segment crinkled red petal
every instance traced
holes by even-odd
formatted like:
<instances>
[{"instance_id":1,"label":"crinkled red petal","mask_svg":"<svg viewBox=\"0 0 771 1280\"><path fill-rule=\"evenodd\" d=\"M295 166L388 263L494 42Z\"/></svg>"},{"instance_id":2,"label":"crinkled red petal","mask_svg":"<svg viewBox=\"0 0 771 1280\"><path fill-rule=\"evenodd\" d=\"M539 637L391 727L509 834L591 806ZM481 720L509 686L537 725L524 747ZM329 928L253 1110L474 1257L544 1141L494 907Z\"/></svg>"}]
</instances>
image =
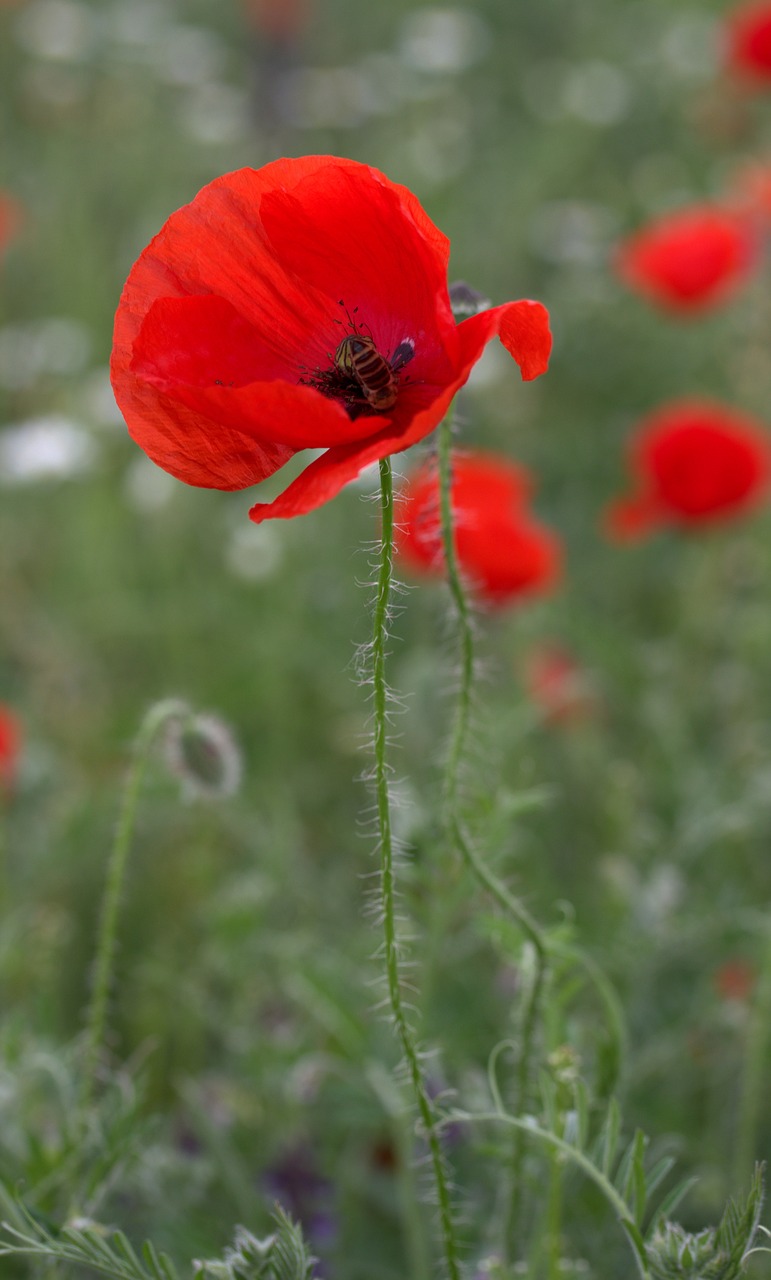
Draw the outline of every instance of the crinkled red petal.
<instances>
[{"instance_id":1,"label":"crinkled red petal","mask_svg":"<svg viewBox=\"0 0 771 1280\"><path fill-rule=\"evenodd\" d=\"M298 183L291 193L277 188L261 199L260 220L272 250L287 272L327 296L342 302L347 312L370 331L379 350L389 355L406 337L415 340L417 349L437 334L455 330L447 290L447 240L424 215L417 217L417 202L375 169L349 162L328 165ZM408 317L410 332L403 330Z\"/></svg>"},{"instance_id":2,"label":"crinkled red petal","mask_svg":"<svg viewBox=\"0 0 771 1280\"><path fill-rule=\"evenodd\" d=\"M250 512L250 518L258 523L267 518L288 518L309 512L332 498L366 466L375 461L408 448L426 436L441 422L460 387L464 385L485 344L506 324L508 348L520 366L524 378L534 378L545 371L551 347L547 310L539 303L526 301L505 304L470 318L458 326L459 366L451 383L443 389L427 407L402 421L407 399L402 394L394 412L394 426L390 426L379 435L359 444L330 449L297 477L283 494L269 504L255 503Z\"/></svg>"},{"instance_id":3,"label":"crinkled red petal","mask_svg":"<svg viewBox=\"0 0 771 1280\"><path fill-rule=\"evenodd\" d=\"M531 380L546 372L552 347L552 338L547 310L541 303L529 300L521 300L500 305L482 312L463 321L457 328L461 346L461 358L471 369L487 343L496 333L518 365L524 380Z\"/></svg>"},{"instance_id":4,"label":"crinkled red petal","mask_svg":"<svg viewBox=\"0 0 771 1280\"><path fill-rule=\"evenodd\" d=\"M251 325L225 300L211 295L180 299L161 299L152 306L135 341L131 371L188 409L265 445L286 445L296 450L342 444L374 435L386 425L383 415L364 415L353 421L340 402L325 397L309 386L277 379L269 353L262 350Z\"/></svg>"}]
</instances>

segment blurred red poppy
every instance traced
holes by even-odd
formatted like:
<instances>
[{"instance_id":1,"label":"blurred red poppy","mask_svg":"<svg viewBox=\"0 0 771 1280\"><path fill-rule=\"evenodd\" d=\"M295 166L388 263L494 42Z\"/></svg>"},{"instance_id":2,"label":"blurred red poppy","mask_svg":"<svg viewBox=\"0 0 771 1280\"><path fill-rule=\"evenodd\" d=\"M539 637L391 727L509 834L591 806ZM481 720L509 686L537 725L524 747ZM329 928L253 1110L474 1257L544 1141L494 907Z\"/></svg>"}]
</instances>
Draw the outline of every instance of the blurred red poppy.
<instances>
[{"instance_id":1,"label":"blurred red poppy","mask_svg":"<svg viewBox=\"0 0 771 1280\"><path fill-rule=\"evenodd\" d=\"M755 506L767 496L771 464L770 442L761 424L735 410L709 401L685 400L663 406L640 424L630 444L630 467L637 481L637 492L612 503L606 511L606 530L614 539L626 541L644 536L652 527L666 522L692 528L731 518Z\"/></svg>"},{"instance_id":2,"label":"blurred red poppy","mask_svg":"<svg viewBox=\"0 0 771 1280\"><path fill-rule=\"evenodd\" d=\"M755 219L756 225L767 231L771 216L771 163L756 160L742 166L733 176L730 189L731 197L736 207L744 217Z\"/></svg>"},{"instance_id":3,"label":"blurred red poppy","mask_svg":"<svg viewBox=\"0 0 771 1280\"><path fill-rule=\"evenodd\" d=\"M247 18L253 26L273 39L286 40L297 39L307 23L310 12L310 0L243 0Z\"/></svg>"},{"instance_id":4,"label":"blurred red poppy","mask_svg":"<svg viewBox=\"0 0 771 1280\"><path fill-rule=\"evenodd\" d=\"M5 248L16 232L22 220L21 208L18 202L4 192L0 190L0 256L4 252Z\"/></svg>"},{"instance_id":5,"label":"blurred red poppy","mask_svg":"<svg viewBox=\"0 0 771 1280\"><path fill-rule=\"evenodd\" d=\"M756 980L756 974L754 969L746 960L736 958L725 962L713 972L713 985L716 992L722 999L740 1002L745 1002L751 996Z\"/></svg>"},{"instance_id":6,"label":"blurred red poppy","mask_svg":"<svg viewBox=\"0 0 771 1280\"><path fill-rule=\"evenodd\" d=\"M562 555L558 538L530 517L524 506L532 487L528 475L506 459L489 454L458 453L454 456L451 493L458 564L480 603L493 608L506 606L527 595L548 591L560 576ZM445 574L436 465L428 463L410 477L396 504L396 555L406 567L438 576Z\"/></svg>"},{"instance_id":7,"label":"blurred red poppy","mask_svg":"<svg viewBox=\"0 0 771 1280\"><path fill-rule=\"evenodd\" d=\"M210 183L189 205L174 213L132 268L117 311L111 371L115 395L134 439L157 464L190 485L237 490L266 479L302 449L325 449L273 502L252 507L251 519L298 516L328 501L368 464L412 445L436 428L488 342L497 333L528 380L546 371L551 342L546 311L539 302L519 301L488 309L456 325L451 311L446 278L449 244L411 193L371 167L348 160L322 156L279 160L259 170L242 169Z\"/></svg>"},{"instance_id":8,"label":"blurred red poppy","mask_svg":"<svg viewBox=\"0 0 771 1280\"><path fill-rule=\"evenodd\" d=\"M706 310L723 302L744 283L758 259L759 246L751 221L735 211L708 205L697 205L659 217L620 243L616 253L615 265L618 275L629 287L665 308L683 314Z\"/></svg>"},{"instance_id":9,"label":"blurred red poppy","mask_svg":"<svg viewBox=\"0 0 771 1280\"><path fill-rule=\"evenodd\" d=\"M586 671L571 653L561 645L553 642L545 642L525 655L522 669L525 688L530 699L540 711L546 721L558 725L577 724L593 718L598 711L598 703Z\"/></svg>"},{"instance_id":10,"label":"blurred red poppy","mask_svg":"<svg viewBox=\"0 0 771 1280\"><path fill-rule=\"evenodd\" d=\"M15 715L4 705L0 703L0 796L4 793L8 793L12 790L16 780L21 749L21 732L19 723Z\"/></svg>"},{"instance_id":11,"label":"blurred red poppy","mask_svg":"<svg viewBox=\"0 0 771 1280\"><path fill-rule=\"evenodd\" d=\"M725 63L729 71L743 80L759 87L771 83L771 4L751 2L738 7L726 16L723 30Z\"/></svg>"}]
</instances>

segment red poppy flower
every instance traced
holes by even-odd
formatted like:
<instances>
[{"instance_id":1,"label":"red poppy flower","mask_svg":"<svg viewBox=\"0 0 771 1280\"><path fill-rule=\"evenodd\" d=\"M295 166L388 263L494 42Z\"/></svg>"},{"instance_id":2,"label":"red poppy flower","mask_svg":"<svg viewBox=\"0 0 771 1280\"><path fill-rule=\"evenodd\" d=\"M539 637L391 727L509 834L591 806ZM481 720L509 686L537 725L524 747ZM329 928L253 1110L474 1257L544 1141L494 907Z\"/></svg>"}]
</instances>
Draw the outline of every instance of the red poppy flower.
<instances>
[{"instance_id":1,"label":"red poppy flower","mask_svg":"<svg viewBox=\"0 0 771 1280\"><path fill-rule=\"evenodd\" d=\"M17 202L5 193L0 190L0 256L4 251L6 246L16 232L21 221L21 209Z\"/></svg>"},{"instance_id":2,"label":"red poppy flower","mask_svg":"<svg viewBox=\"0 0 771 1280\"><path fill-rule=\"evenodd\" d=\"M748 1000L755 985L756 977L755 969L746 961L738 958L724 962L713 973L713 985L716 992L722 999L739 1002L744 1002Z\"/></svg>"},{"instance_id":3,"label":"red poppy flower","mask_svg":"<svg viewBox=\"0 0 771 1280\"><path fill-rule=\"evenodd\" d=\"M21 748L21 734L19 724L14 714L4 705L0 704L0 796L3 792L9 793L15 785Z\"/></svg>"},{"instance_id":4,"label":"red poppy flower","mask_svg":"<svg viewBox=\"0 0 771 1280\"><path fill-rule=\"evenodd\" d=\"M753 2L739 7L727 15L724 28L725 63L730 71L744 81L760 86L771 81L771 4Z\"/></svg>"},{"instance_id":5,"label":"red poppy flower","mask_svg":"<svg viewBox=\"0 0 771 1280\"><path fill-rule=\"evenodd\" d=\"M449 244L410 192L369 166L331 156L279 160L258 170L243 169L212 182L189 205L174 213L132 268L118 308L111 371L115 394L134 439L157 464L189 484L224 489L243 489L268 477L302 449L325 449L274 502L253 507L252 520L300 515L329 500L368 464L409 447L435 429L487 343L497 333L528 380L545 371L551 343L546 310L537 302L519 301L492 308L456 324L449 303L446 276Z\"/></svg>"},{"instance_id":6,"label":"red poppy flower","mask_svg":"<svg viewBox=\"0 0 771 1280\"><path fill-rule=\"evenodd\" d=\"M561 571L561 549L556 536L532 519L523 507L532 489L528 475L506 459L486 454L459 453L454 456L451 493L458 564L480 602L491 607L504 607L523 596L543 592L553 586ZM440 576L445 572L436 466L429 463L413 474L396 503L396 555L406 567Z\"/></svg>"},{"instance_id":7,"label":"red poppy flower","mask_svg":"<svg viewBox=\"0 0 771 1280\"><path fill-rule=\"evenodd\" d=\"M586 672L572 654L556 643L546 642L527 653L523 666L523 674L525 686L530 699L541 712L545 720L556 725L567 725L580 723L593 718L597 711L597 699Z\"/></svg>"},{"instance_id":8,"label":"red poppy flower","mask_svg":"<svg viewBox=\"0 0 771 1280\"><path fill-rule=\"evenodd\" d=\"M638 492L611 504L606 514L606 530L617 540L631 540L645 535L652 526L669 521L686 527L696 527L732 517L759 503L767 494L771 465L771 450L762 426L747 416L714 402L687 400L666 405L641 423L630 446L630 465L637 481Z\"/></svg>"},{"instance_id":9,"label":"red poppy flower","mask_svg":"<svg viewBox=\"0 0 771 1280\"><path fill-rule=\"evenodd\" d=\"M285 41L297 39L308 21L311 0L244 0L247 17L253 25L271 38Z\"/></svg>"},{"instance_id":10,"label":"red poppy flower","mask_svg":"<svg viewBox=\"0 0 771 1280\"><path fill-rule=\"evenodd\" d=\"M705 310L722 303L743 284L758 258L758 244L750 221L734 211L707 205L696 205L661 217L623 241L617 249L615 267L622 280L633 289L665 308L684 314Z\"/></svg>"},{"instance_id":11,"label":"red poppy flower","mask_svg":"<svg viewBox=\"0 0 771 1280\"><path fill-rule=\"evenodd\" d=\"M767 162L756 160L743 165L733 176L730 188L731 199L742 216L755 221L756 226L766 231L771 220L771 165Z\"/></svg>"}]
</instances>

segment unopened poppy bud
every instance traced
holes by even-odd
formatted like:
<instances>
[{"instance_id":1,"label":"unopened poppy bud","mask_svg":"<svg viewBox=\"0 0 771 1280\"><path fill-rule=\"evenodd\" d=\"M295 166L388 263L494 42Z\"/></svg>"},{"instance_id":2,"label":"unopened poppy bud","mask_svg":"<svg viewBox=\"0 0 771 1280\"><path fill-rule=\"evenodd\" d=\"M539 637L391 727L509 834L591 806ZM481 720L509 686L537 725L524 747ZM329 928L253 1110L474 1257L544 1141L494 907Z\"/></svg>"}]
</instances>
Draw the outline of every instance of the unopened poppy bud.
<instances>
[{"instance_id":1,"label":"unopened poppy bud","mask_svg":"<svg viewBox=\"0 0 771 1280\"><path fill-rule=\"evenodd\" d=\"M469 317L487 309L492 305L490 300L483 294L475 289L464 281L458 281L449 285L449 294L452 312L455 317L459 319Z\"/></svg>"},{"instance_id":2,"label":"unopened poppy bud","mask_svg":"<svg viewBox=\"0 0 771 1280\"><path fill-rule=\"evenodd\" d=\"M223 721L213 715L190 713L172 717L167 724L164 743L166 760L171 771L180 778L185 794L191 798L213 799L233 794L240 784L242 769L241 755L229 728Z\"/></svg>"}]
</instances>

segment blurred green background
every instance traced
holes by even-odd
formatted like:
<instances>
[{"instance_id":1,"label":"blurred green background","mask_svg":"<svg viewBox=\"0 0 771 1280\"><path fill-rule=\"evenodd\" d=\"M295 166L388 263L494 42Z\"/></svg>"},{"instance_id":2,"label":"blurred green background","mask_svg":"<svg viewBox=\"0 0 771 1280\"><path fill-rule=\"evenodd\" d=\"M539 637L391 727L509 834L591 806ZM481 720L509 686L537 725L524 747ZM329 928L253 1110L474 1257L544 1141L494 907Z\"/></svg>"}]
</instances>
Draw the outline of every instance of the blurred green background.
<instances>
[{"instance_id":1,"label":"blurred green background","mask_svg":"<svg viewBox=\"0 0 771 1280\"><path fill-rule=\"evenodd\" d=\"M192 491L155 470L128 438L111 396L107 372L113 315L130 264L168 215L217 174L284 154L335 153L370 162L412 188L453 244L451 271L494 299L537 297L551 310L556 345L549 375L525 386L500 347L489 351L458 404L462 441L515 457L537 477L536 513L565 539L566 579L554 597L478 622L482 669L469 788L480 844L545 923L562 915L619 989L630 1032L621 1086L628 1123L658 1134L702 1180L687 1202L697 1224L750 1174L734 1167L741 1064L756 1021L746 999L725 999L714 976L728 960L760 966L771 890L771 647L769 517L764 514L701 537L664 533L637 548L612 547L600 534L601 507L625 484L623 443L638 417L664 399L701 392L764 415L770 389L768 279L761 274L731 306L688 324L662 317L615 282L607 262L616 238L661 210L722 194L743 159L761 154L770 105L735 93L719 71L716 3L482 0L459 8L317 0L295 37L280 50L233 0L8 0L0 6L1 184L24 211L0 274L0 699L16 710L25 734L19 783L4 816L0 976L6 1041L0 1096L10 1126L1 1168L13 1178L28 1157L24 1133L48 1115L35 1078L81 1026L105 862L130 743L147 705L171 694L227 719L245 755L241 792L222 805L184 804L159 760L143 797L122 922L113 1046L118 1057L146 1056L147 1110L163 1117L146 1144L142 1177L113 1210L187 1255L221 1249L236 1218L265 1226L265 1169L301 1149L336 1186L335 1274L401 1275L393 1173L381 1149L392 1127L368 1081L366 1063L395 1056L389 1031L373 1012L376 932L363 910L374 862L361 774L366 768L367 697L353 677L355 647L369 636L368 544L377 535L371 476L307 518L253 527L246 514L256 495ZM517 970L458 866L438 849L434 813L453 662L442 586L421 584L408 593L394 632L391 683L409 698L396 752L401 830L413 853L404 902L416 925L425 1040L442 1045L443 1080L472 1096L492 1044L507 1034ZM526 696L526 655L548 640L572 651L593 693L593 714L556 726ZM591 1076L602 1037L601 1013L584 992L553 1000L543 1052L571 1041ZM598 1265L592 1202L573 1182L572 1250ZM484 1248L485 1159L464 1143L458 1160L479 1193L472 1248ZM771 1121L767 1106L755 1155L768 1150Z\"/></svg>"}]
</instances>

